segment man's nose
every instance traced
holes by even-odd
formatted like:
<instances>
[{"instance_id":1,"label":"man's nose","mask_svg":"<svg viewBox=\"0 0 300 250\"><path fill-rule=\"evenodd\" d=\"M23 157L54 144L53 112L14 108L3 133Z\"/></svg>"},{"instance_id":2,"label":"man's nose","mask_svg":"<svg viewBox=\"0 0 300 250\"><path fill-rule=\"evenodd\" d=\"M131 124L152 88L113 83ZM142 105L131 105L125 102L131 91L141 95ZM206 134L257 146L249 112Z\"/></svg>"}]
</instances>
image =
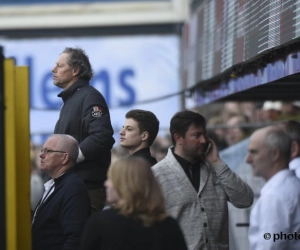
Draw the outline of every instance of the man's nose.
<instances>
[{"instance_id":1,"label":"man's nose","mask_svg":"<svg viewBox=\"0 0 300 250\"><path fill-rule=\"evenodd\" d=\"M202 135L202 137L201 135L199 139L201 143L207 143L207 139L205 135Z\"/></svg>"}]
</instances>

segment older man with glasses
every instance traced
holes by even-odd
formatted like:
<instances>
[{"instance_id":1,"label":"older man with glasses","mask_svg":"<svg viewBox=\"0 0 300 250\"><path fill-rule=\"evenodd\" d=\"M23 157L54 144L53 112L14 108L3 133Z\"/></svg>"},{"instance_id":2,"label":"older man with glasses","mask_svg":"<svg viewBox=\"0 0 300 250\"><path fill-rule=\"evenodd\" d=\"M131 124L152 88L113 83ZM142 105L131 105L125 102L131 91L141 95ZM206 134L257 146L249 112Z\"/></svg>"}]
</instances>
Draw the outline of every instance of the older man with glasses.
<instances>
[{"instance_id":1,"label":"older man with glasses","mask_svg":"<svg viewBox=\"0 0 300 250\"><path fill-rule=\"evenodd\" d=\"M41 151L40 156L41 160L40 169L48 174L52 178L44 184L45 190L43 197L35 209L32 221L32 250L68 249L76 250L78 248L83 227L90 213L90 203L88 194L85 186L81 178L73 169L76 163L78 152L78 143L74 138L68 135L54 134L46 141Z\"/></svg>"}]
</instances>

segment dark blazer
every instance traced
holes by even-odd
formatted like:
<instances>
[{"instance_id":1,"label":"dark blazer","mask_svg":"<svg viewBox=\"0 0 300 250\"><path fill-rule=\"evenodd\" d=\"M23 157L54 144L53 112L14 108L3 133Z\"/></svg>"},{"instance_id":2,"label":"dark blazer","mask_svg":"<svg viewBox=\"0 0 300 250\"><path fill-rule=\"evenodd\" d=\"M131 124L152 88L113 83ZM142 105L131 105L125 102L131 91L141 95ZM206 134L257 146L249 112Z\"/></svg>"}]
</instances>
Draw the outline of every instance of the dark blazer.
<instances>
[{"instance_id":1,"label":"dark blazer","mask_svg":"<svg viewBox=\"0 0 300 250\"><path fill-rule=\"evenodd\" d=\"M35 219L32 225L32 250L74 250L78 249L82 230L87 220L90 213L90 203L86 187L78 174L71 170L54 180L54 185L55 187L53 192L40 206L38 205Z\"/></svg>"}]
</instances>

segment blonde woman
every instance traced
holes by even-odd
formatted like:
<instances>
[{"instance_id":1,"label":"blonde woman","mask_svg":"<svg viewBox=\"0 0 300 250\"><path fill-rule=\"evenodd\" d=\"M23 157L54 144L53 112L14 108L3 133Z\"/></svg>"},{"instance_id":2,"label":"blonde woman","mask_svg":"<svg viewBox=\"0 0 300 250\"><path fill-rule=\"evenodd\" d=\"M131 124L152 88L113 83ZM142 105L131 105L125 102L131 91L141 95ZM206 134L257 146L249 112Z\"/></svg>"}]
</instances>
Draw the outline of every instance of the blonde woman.
<instances>
[{"instance_id":1,"label":"blonde woman","mask_svg":"<svg viewBox=\"0 0 300 250\"><path fill-rule=\"evenodd\" d=\"M136 157L115 161L110 167L108 171L108 178L105 183L107 197L107 201L112 208L93 214L90 218L85 228L81 242L81 249L84 250L98 249L105 250L109 249L120 250L181 250L187 249L183 235L177 222L166 213L164 205L164 199L159 185L156 181L149 165L145 160Z\"/></svg>"}]
</instances>

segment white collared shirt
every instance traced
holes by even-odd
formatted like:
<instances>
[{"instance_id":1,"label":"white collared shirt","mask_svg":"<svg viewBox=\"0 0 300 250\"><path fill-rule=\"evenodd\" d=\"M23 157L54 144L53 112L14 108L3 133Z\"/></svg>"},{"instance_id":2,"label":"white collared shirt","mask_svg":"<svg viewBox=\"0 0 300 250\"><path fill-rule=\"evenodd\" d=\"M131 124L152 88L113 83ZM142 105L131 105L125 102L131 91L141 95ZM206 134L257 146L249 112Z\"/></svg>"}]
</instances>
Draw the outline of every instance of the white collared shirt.
<instances>
[{"instance_id":1,"label":"white collared shirt","mask_svg":"<svg viewBox=\"0 0 300 250\"><path fill-rule=\"evenodd\" d=\"M44 184L45 191L42 198L42 202L41 203L45 202L48 197L53 193L55 186L52 188L53 184L54 186L54 181L55 180L51 179ZM49 191L50 189L50 193Z\"/></svg>"},{"instance_id":2,"label":"white collared shirt","mask_svg":"<svg viewBox=\"0 0 300 250\"><path fill-rule=\"evenodd\" d=\"M278 237L284 237L284 234L294 234L295 232L300 233L300 180L296 177L294 172L287 169L278 172L263 186L260 197L257 202L251 210L250 219L249 238L251 250L284 250L300 250L300 239L288 240L278 240L274 241L275 234L279 234ZM272 237L268 240L263 237L268 233L266 237L270 236Z\"/></svg>"},{"instance_id":3,"label":"white collared shirt","mask_svg":"<svg viewBox=\"0 0 300 250\"><path fill-rule=\"evenodd\" d=\"M294 170L297 177L300 179L300 157L296 157L298 158L294 158L291 162L290 160L289 167L289 169L292 170Z\"/></svg>"}]
</instances>

